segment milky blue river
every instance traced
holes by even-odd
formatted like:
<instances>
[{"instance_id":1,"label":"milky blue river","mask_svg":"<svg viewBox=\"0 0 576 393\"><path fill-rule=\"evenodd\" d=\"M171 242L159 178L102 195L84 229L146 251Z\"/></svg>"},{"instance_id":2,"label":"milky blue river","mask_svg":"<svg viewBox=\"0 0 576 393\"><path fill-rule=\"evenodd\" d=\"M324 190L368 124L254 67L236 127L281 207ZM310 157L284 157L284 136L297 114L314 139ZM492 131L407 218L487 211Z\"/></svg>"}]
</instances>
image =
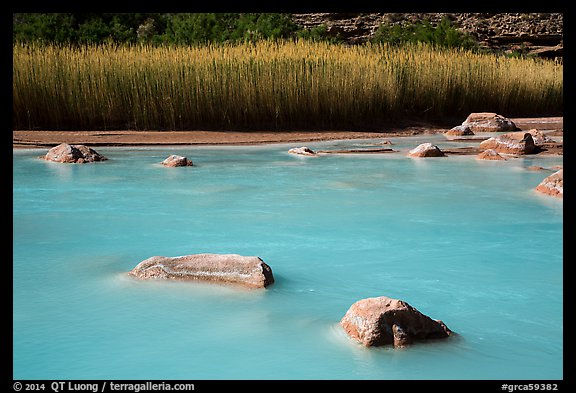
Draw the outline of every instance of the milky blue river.
<instances>
[{"instance_id":1,"label":"milky blue river","mask_svg":"<svg viewBox=\"0 0 576 393\"><path fill-rule=\"evenodd\" d=\"M562 156L529 156L504 162L480 161L471 156L419 159L406 158L405 151L429 140L441 148L463 146L436 135L390 139L398 153L362 155L293 156L286 151L301 144L231 147L94 148L110 160L92 164L76 165L53 163L38 159L47 149L13 150L13 379L417 379L563 379L563 201L533 191L551 171L531 171L526 168L535 164L546 168L562 164ZM338 323L353 302L374 295L402 299L433 319L441 319L457 336L399 349L363 347L347 338ZM210 252L260 256L272 269L277 282L263 290L246 290L234 287L187 282L138 281L126 275L139 262L153 255L174 256ZM366 148L374 141L335 141L307 144L311 149ZM171 154L185 155L194 161L194 167L166 168L158 163Z\"/></svg>"}]
</instances>

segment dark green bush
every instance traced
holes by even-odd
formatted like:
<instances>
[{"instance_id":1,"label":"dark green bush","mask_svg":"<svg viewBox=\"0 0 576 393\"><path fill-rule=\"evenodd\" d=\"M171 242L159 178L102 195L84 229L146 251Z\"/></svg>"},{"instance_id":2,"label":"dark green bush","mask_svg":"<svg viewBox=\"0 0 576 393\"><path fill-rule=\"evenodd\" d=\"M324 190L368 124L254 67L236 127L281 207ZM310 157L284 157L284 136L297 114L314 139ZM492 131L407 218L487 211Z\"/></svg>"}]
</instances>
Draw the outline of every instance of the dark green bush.
<instances>
[{"instance_id":1,"label":"dark green bush","mask_svg":"<svg viewBox=\"0 0 576 393\"><path fill-rule=\"evenodd\" d=\"M111 41L119 43L130 43L141 42L158 44L163 43L188 44L215 42L236 42L266 39L294 38L299 28L291 19L289 14L275 13L176 13L172 14L146 13L18 13L13 15L13 42L71 43L90 44Z\"/></svg>"},{"instance_id":2,"label":"dark green bush","mask_svg":"<svg viewBox=\"0 0 576 393\"><path fill-rule=\"evenodd\" d=\"M408 24L382 24L376 31L371 41L375 43L388 43L394 45L401 45L407 43L412 43L421 42L430 44L437 47L448 48L476 49L478 45L475 39L471 36L456 29L448 18L443 18L439 24L435 26L428 20L420 21L416 23Z\"/></svg>"}]
</instances>

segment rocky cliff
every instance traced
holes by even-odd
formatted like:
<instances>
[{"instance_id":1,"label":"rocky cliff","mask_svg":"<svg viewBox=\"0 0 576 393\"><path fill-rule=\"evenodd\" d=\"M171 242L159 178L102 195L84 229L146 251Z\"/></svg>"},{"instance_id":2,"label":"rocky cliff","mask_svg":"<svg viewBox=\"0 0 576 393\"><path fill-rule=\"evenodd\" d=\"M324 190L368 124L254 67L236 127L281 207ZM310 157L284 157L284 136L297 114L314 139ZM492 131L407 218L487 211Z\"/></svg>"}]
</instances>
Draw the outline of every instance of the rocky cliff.
<instances>
[{"instance_id":1,"label":"rocky cliff","mask_svg":"<svg viewBox=\"0 0 576 393\"><path fill-rule=\"evenodd\" d=\"M563 57L563 13L557 13L308 13L306 14L293 14L293 19L296 24L306 28L310 28L321 25L325 26L330 36L340 37L350 44L365 42L370 39L376 30L382 23L397 24L412 23L422 20L428 20L433 24L440 22L444 17L448 17L456 28L475 37L481 46L494 51L503 52L520 51L527 54L532 54L548 58Z\"/></svg>"}]
</instances>

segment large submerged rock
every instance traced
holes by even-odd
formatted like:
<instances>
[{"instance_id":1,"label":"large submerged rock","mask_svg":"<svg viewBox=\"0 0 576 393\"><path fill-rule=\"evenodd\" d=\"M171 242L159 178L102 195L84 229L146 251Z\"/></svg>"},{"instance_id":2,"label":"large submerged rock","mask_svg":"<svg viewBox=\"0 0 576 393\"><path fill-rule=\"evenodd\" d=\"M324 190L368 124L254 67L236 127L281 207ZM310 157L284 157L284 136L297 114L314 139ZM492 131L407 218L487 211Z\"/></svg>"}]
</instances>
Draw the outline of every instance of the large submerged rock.
<instances>
[{"instance_id":1,"label":"large submerged rock","mask_svg":"<svg viewBox=\"0 0 576 393\"><path fill-rule=\"evenodd\" d=\"M72 145L65 143L63 143L50 149L44 157L45 160L64 163L88 163L107 160L107 158L85 145Z\"/></svg>"},{"instance_id":2,"label":"large submerged rock","mask_svg":"<svg viewBox=\"0 0 576 393\"><path fill-rule=\"evenodd\" d=\"M441 321L434 320L420 312L402 300L382 296L380 297L362 299L352 305L340 322L345 331L350 337L366 346L373 346L392 345L396 347L402 347L421 340L445 338L451 335L452 331Z\"/></svg>"},{"instance_id":3,"label":"large submerged rock","mask_svg":"<svg viewBox=\"0 0 576 393\"><path fill-rule=\"evenodd\" d=\"M235 254L207 254L196 254L174 257L154 256L139 263L129 274L140 279L164 279L187 280L199 280L242 285L253 288L263 288L273 283L274 279L271 268L258 257L254 256L243 256Z\"/></svg>"},{"instance_id":4,"label":"large submerged rock","mask_svg":"<svg viewBox=\"0 0 576 393\"><path fill-rule=\"evenodd\" d=\"M530 133L526 132L527 133L509 133L500 135L496 137L492 137L480 143L479 148L482 150L492 149L499 153L524 155L522 154L533 154L536 150L536 146Z\"/></svg>"},{"instance_id":5,"label":"large submerged rock","mask_svg":"<svg viewBox=\"0 0 576 393\"><path fill-rule=\"evenodd\" d=\"M461 125L466 126L473 132L494 132L517 131L519 129L514 122L507 118L498 114L490 112L481 112L477 113L471 113Z\"/></svg>"},{"instance_id":6,"label":"large submerged rock","mask_svg":"<svg viewBox=\"0 0 576 393\"><path fill-rule=\"evenodd\" d=\"M552 196L560 198L563 198L563 169L558 171L547 177L536 187L536 191Z\"/></svg>"},{"instance_id":7,"label":"large submerged rock","mask_svg":"<svg viewBox=\"0 0 576 393\"><path fill-rule=\"evenodd\" d=\"M413 157L444 157L445 155L437 146L430 143L423 143L415 148L409 151L408 156Z\"/></svg>"}]
</instances>

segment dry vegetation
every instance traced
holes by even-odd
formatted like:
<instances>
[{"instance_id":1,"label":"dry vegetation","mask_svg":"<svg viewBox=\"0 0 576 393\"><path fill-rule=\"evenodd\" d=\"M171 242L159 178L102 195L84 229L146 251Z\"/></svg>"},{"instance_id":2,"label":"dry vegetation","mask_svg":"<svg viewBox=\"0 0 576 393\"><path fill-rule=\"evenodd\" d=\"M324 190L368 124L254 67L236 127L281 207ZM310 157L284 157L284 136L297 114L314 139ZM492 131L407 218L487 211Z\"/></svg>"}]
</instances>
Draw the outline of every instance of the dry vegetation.
<instances>
[{"instance_id":1,"label":"dry vegetation","mask_svg":"<svg viewBox=\"0 0 576 393\"><path fill-rule=\"evenodd\" d=\"M13 129L142 130L169 130L218 129L224 130L303 129L347 129L377 126L385 122L406 119L436 120L445 117L466 116L469 112L489 111L511 116L557 115L562 113L563 93L562 64L540 59L507 58L455 49L440 50L424 45L390 47L383 44L348 46L309 41L283 42L260 41L252 44L225 44L190 47L170 47L101 45L80 47L25 45L15 45L13 51Z\"/></svg>"}]
</instances>

